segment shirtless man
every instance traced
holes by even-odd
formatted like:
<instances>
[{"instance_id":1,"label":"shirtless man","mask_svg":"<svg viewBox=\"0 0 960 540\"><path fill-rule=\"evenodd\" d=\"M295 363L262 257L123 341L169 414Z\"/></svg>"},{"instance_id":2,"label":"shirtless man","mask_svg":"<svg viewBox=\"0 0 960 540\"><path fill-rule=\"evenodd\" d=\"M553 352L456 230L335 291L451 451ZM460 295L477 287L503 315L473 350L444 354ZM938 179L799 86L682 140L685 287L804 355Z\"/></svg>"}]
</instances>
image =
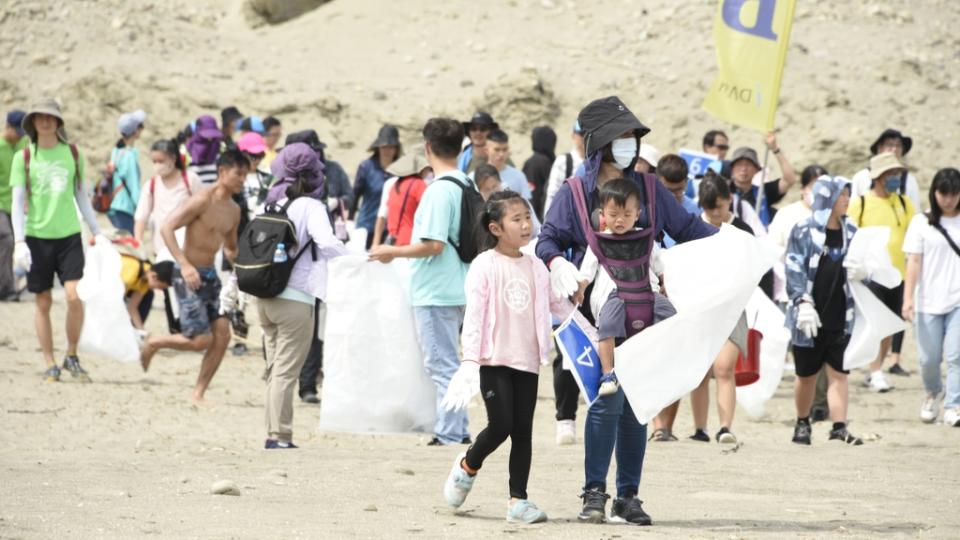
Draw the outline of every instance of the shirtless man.
<instances>
[{"instance_id":1,"label":"shirtless man","mask_svg":"<svg viewBox=\"0 0 960 540\"><path fill-rule=\"evenodd\" d=\"M232 261L237 255L237 230L240 219L240 208L232 199L233 195L241 192L250 167L248 159L239 150L226 150L217 160L217 181L213 188L196 193L168 219L161 231L164 242L178 266L173 275L173 287L180 305L181 335L153 336L146 340L141 352L141 365L146 372L155 353L162 348L193 351L205 351L192 399L198 402L203 400L204 394L222 360L230 338L229 320L219 316L219 298L221 286L214 264L216 253L222 249L226 258ZM186 236L182 250L173 231L186 226Z\"/></svg>"}]
</instances>

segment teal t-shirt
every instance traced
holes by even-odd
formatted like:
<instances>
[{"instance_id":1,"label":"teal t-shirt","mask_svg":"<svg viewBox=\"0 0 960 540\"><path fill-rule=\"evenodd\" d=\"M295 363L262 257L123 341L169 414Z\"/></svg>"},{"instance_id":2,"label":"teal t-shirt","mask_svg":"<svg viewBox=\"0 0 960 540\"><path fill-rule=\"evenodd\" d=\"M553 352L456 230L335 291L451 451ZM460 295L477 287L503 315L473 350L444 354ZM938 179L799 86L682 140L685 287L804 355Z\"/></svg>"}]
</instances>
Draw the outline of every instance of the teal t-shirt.
<instances>
[{"instance_id":1,"label":"teal t-shirt","mask_svg":"<svg viewBox=\"0 0 960 540\"><path fill-rule=\"evenodd\" d=\"M115 194L110 206L110 212L123 212L134 216L141 192L141 184L139 162L139 151L135 148L126 147L121 149L114 148L111 154L111 159L114 164L113 187Z\"/></svg>"},{"instance_id":2,"label":"teal t-shirt","mask_svg":"<svg viewBox=\"0 0 960 540\"><path fill-rule=\"evenodd\" d=\"M10 215L12 207L12 188L10 185L10 175L13 158L16 153L22 153L22 149L28 144L28 137L21 137L17 144L11 145L4 139L0 137L0 209Z\"/></svg>"},{"instance_id":3,"label":"teal t-shirt","mask_svg":"<svg viewBox=\"0 0 960 540\"><path fill-rule=\"evenodd\" d=\"M32 145L28 146L31 155L30 166L30 191L26 224L26 236L44 239L56 239L65 238L81 232L81 225L77 215L75 201L78 180L82 184L85 177L83 154L78 151L78 163L74 160L68 144L60 143L52 149L37 148ZM22 152L15 154L11 168L10 185L14 187L25 185L25 167Z\"/></svg>"},{"instance_id":4,"label":"teal t-shirt","mask_svg":"<svg viewBox=\"0 0 960 540\"><path fill-rule=\"evenodd\" d=\"M412 243L424 240L435 240L445 243L443 251L437 256L413 259L411 267L411 302L413 306L461 306L467 304L464 288L468 265L461 260L449 239L458 241L460 234L461 204L462 190L451 182L437 179L425 191L415 214L411 239ZM452 177L474 190L473 184L462 171L457 170L441 175Z\"/></svg>"}]
</instances>

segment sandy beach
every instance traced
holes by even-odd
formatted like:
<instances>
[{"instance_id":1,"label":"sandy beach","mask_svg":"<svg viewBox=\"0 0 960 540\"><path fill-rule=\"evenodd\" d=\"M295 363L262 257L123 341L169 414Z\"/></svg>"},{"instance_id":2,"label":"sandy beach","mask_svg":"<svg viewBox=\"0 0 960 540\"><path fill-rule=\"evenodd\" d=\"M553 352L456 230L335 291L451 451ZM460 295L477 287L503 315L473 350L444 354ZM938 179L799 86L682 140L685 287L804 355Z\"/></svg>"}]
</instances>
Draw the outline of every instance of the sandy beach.
<instances>
[{"instance_id":1,"label":"sandy beach","mask_svg":"<svg viewBox=\"0 0 960 540\"><path fill-rule=\"evenodd\" d=\"M444 505L440 487L459 448L424 446L429 437L413 435L355 435L317 432L320 408L296 402L295 440L302 448L287 452L263 451L262 364L259 348L240 358L228 354L208 394L208 404L198 407L187 404L200 359L196 354L159 354L147 376L139 366L83 357L94 383L44 383L32 328L32 305L5 304L0 340L0 389L3 395L0 467L4 493L0 507L0 538L261 538L273 535L295 538L474 538L496 536L551 538L612 538L635 534L658 538L956 538L960 517L956 512L960 429L923 424L916 418L922 393L919 377L894 378L895 391L877 395L856 384L851 385L850 430L868 440L862 448L827 441L828 424L815 424L812 448L790 444L793 418L792 377L784 379L763 420L753 422L740 410L733 426L743 446L726 454L720 445L684 440L692 431L688 401L683 404L677 422L678 443L649 443L640 495L656 526L636 531L625 525L585 525L577 523L583 459L583 445L555 446L551 375L541 375L529 496L552 518L544 525L520 526L506 524L506 448L491 456L465 506L456 514ZM234 481L243 493L238 497L210 495L211 484L223 479ZM469 411L474 436L486 420L477 401ZM914 342L909 336L905 346L905 367L916 371ZM147 328L162 330L162 312L154 310ZM62 321L62 303L54 307L54 321ZM62 343L62 330L55 326L55 343Z\"/></svg>"}]
</instances>

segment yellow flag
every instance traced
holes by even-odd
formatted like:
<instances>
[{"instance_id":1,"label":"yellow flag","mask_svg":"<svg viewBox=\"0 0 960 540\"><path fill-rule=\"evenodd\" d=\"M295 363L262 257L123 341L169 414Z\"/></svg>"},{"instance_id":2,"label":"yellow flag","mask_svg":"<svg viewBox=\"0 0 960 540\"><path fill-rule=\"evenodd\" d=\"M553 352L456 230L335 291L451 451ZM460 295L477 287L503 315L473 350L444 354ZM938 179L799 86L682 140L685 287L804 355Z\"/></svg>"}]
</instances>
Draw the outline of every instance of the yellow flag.
<instances>
[{"instance_id":1,"label":"yellow flag","mask_svg":"<svg viewBox=\"0 0 960 540\"><path fill-rule=\"evenodd\" d=\"M763 131L770 131L774 125L780 87L796 0L720 0L714 31L718 63L718 74L702 105L704 109L719 118L734 124Z\"/></svg>"}]
</instances>

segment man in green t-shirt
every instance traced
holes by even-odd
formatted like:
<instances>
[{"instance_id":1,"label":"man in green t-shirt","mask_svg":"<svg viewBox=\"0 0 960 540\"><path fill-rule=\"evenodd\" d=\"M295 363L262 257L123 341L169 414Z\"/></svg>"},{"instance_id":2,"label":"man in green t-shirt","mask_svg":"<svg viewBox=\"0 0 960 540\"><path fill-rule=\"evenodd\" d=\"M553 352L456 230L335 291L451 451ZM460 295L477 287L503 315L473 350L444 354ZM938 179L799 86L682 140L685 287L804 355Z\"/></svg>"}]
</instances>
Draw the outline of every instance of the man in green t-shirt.
<instances>
[{"instance_id":1,"label":"man in green t-shirt","mask_svg":"<svg viewBox=\"0 0 960 540\"><path fill-rule=\"evenodd\" d=\"M46 381L59 381L61 371L55 362L50 315L54 274L58 276L64 289L67 303L66 331L68 344L63 366L73 377L88 383L90 378L80 365L77 355L77 346L83 322L83 305L77 294L77 283L83 275L84 257L78 208L97 241L110 242L101 236L91 204L84 189L84 160L76 147L68 144L62 115L58 103L52 99L45 99L33 107L23 120L22 127L31 140L25 149L15 154L10 171L10 185L13 189L12 222L15 240L14 257L15 265L27 271L27 289L36 295L36 330L47 368L44 374Z\"/></svg>"},{"instance_id":2,"label":"man in green t-shirt","mask_svg":"<svg viewBox=\"0 0 960 540\"><path fill-rule=\"evenodd\" d=\"M18 296L15 279L13 272L13 258L14 240L11 220L12 192L9 181L11 165L14 155L27 145L27 141L21 126L25 112L18 110L12 110L7 115L7 120L0 143L0 301L17 300Z\"/></svg>"}]
</instances>

